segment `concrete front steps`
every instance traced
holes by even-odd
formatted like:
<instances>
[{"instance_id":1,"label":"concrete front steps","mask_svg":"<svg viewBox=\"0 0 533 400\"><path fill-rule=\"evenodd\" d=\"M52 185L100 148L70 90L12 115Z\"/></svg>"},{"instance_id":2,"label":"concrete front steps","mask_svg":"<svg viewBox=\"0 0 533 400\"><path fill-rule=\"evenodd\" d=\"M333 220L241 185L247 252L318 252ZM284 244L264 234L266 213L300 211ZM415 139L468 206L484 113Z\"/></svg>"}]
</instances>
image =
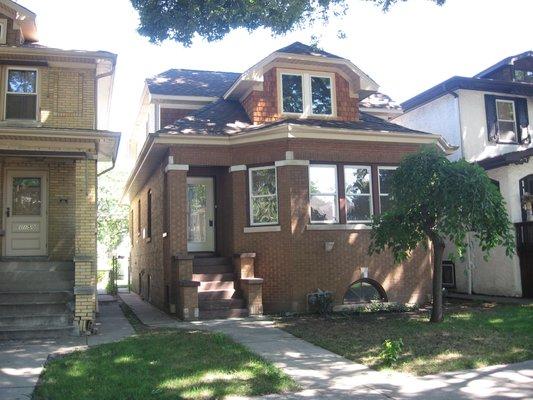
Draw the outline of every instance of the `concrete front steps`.
<instances>
[{"instance_id":1,"label":"concrete front steps","mask_svg":"<svg viewBox=\"0 0 533 400\"><path fill-rule=\"evenodd\" d=\"M51 262L44 259L5 259L0 261L0 340L12 340L50 338L67 335L73 332L73 315L74 297L73 293L74 279L74 264L70 262Z\"/></svg>"},{"instance_id":2,"label":"concrete front steps","mask_svg":"<svg viewBox=\"0 0 533 400\"><path fill-rule=\"evenodd\" d=\"M195 257L193 261L193 280L201 282L198 289L199 315L199 319L211 319L241 317L247 317L249 313L244 300L235 289L235 276L233 266L229 257L205 256Z\"/></svg>"}]
</instances>

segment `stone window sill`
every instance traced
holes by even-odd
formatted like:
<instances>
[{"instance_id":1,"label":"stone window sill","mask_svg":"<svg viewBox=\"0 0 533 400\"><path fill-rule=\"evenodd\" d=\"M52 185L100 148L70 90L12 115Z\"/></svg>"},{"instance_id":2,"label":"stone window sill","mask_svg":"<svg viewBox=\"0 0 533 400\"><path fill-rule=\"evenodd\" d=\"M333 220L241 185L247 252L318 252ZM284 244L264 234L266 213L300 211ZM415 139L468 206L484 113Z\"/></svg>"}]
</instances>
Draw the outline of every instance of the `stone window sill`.
<instances>
[{"instance_id":1,"label":"stone window sill","mask_svg":"<svg viewBox=\"0 0 533 400\"><path fill-rule=\"evenodd\" d=\"M362 223L355 224L308 224L306 227L307 230L326 231L338 231L342 230L346 231L357 230L370 230L372 226Z\"/></svg>"},{"instance_id":2,"label":"stone window sill","mask_svg":"<svg viewBox=\"0 0 533 400\"><path fill-rule=\"evenodd\" d=\"M261 226L245 227L244 229L244 233L252 233L271 232L277 232L281 231L281 226L279 225L269 225L267 226Z\"/></svg>"}]
</instances>

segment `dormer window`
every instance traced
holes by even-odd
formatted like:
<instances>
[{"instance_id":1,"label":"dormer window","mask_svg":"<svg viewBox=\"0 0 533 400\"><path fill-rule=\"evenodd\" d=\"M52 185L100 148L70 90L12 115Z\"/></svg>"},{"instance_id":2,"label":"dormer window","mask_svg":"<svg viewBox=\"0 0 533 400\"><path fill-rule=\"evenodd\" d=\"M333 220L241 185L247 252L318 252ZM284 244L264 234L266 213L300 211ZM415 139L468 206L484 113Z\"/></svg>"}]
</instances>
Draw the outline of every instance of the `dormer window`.
<instances>
[{"instance_id":1,"label":"dormer window","mask_svg":"<svg viewBox=\"0 0 533 400\"><path fill-rule=\"evenodd\" d=\"M37 70L34 69L10 68L7 71L7 85L5 111L5 118L12 120L37 120Z\"/></svg>"},{"instance_id":2,"label":"dormer window","mask_svg":"<svg viewBox=\"0 0 533 400\"><path fill-rule=\"evenodd\" d=\"M526 70L514 68L514 80L517 82L533 83L533 71L531 70Z\"/></svg>"},{"instance_id":3,"label":"dormer window","mask_svg":"<svg viewBox=\"0 0 533 400\"><path fill-rule=\"evenodd\" d=\"M311 116L334 116L335 114L333 97L334 93L333 87L334 75L327 73L305 73L289 71L282 71L280 74L281 90L280 103L281 113L286 115Z\"/></svg>"}]
</instances>

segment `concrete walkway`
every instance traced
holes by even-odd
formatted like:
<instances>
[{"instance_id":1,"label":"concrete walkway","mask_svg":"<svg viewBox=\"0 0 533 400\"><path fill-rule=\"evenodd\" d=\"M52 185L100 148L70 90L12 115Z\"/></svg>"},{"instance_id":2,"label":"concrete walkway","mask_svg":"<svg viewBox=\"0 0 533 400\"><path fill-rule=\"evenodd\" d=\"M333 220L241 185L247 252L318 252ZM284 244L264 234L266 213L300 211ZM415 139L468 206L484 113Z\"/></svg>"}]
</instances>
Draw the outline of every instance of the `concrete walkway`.
<instances>
[{"instance_id":1,"label":"concrete walkway","mask_svg":"<svg viewBox=\"0 0 533 400\"><path fill-rule=\"evenodd\" d=\"M31 398L33 390L41 373L44 363L50 354L62 354L78 350L85 349L90 346L116 341L133 334L134 330L124 316L116 301L100 302L100 313L96 324L99 331L98 335L83 337L69 337L51 340L13 341L0 342L0 400L26 400Z\"/></svg>"},{"instance_id":2,"label":"concrete walkway","mask_svg":"<svg viewBox=\"0 0 533 400\"><path fill-rule=\"evenodd\" d=\"M533 361L510 365L494 366L474 370L446 373L431 376L417 377L409 374L378 372L309 343L275 327L273 322L266 319L237 319L202 321L188 323L180 322L140 299L137 294L119 294L145 325L157 327L175 327L187 329L195 328L221 332L226 334L280 368L300 384L304 390L300 393L265 396L261 399L359 399L363 400L418 399L452 400L475 399L533 399Z\"/></svg>"}]
</instances>

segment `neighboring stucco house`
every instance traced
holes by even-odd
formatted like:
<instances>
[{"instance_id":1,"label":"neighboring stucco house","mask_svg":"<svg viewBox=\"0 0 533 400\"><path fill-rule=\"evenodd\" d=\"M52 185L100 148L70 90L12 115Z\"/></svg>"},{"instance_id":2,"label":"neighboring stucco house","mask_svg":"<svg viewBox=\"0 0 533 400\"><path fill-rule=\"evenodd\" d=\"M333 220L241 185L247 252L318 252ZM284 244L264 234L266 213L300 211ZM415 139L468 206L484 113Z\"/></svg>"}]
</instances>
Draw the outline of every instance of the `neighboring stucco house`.
<instances>
[{"instance_id":1,"label":"neighboring stucco house","mask_svg":"<svg viewBox=\"0 0 533 400\"><path fill-rule=\"evenodd\" d=\"M463 157L470 162L476 162L486 170L490 178L498 185L505 200L511 221L516 225L518 256L511 258L505 256L503 249L496 249L489 260L485 261L479 248L473 244L472 250L467 253L465 260L456 262L456 290L461 292L511 296L533 296L533 217L531 211L533 188L533 145L531 139L533 128L530 122L533 118L533 52L529 51L505 59L472 77L453 77L425 91L403 103L404 114L393 121L407 127L441 134L450 144L458 146L459 150L450 157L454 159Z\"/></svg>"},{"instance_id":2,"label":"neighboring stucco house","mask_svg":"<svg viewBox=\"0 0 533 400\"><path fill-rule=\"evenodd\" d=\"M390 254L368 256L370 216L387 207L389 176L403 157L427 144L434 144L449 152L451 148L439 136L405 128L359 110L359 99L377 91L379 86L349 60L296 42L271 54L241 74L206 71L175 70L149 81L147 91L173 105L172 116L155 118L155 134L149 128L126 187L131 203L131 262L133 290L157 306L187 319L254 314L265 312L306 311L308 304L307 295L320 289L333 292L335 304L384 299L403 302L426 302L431 291L431 254L420 248L405 264L395 265ZM152 107L149 100L142 107Z\"/></svg>"},{"instance_id":3,"label":"neighboring stucco house","mask_svg":"<svg viewBox=\"0 0 533 400\"><path fill-rule=\"evenodd\" d=\"M0 0L0 207L2 214L0 221L0 338L17 338L54 335L89 328L95 316L96 254L96 210L97 162L102 161L115 161L120 135L106 130L116 57L113 53L96 51L62 50L38 45L34 13L11 0Z\"/></svg>"}]
</instances>

